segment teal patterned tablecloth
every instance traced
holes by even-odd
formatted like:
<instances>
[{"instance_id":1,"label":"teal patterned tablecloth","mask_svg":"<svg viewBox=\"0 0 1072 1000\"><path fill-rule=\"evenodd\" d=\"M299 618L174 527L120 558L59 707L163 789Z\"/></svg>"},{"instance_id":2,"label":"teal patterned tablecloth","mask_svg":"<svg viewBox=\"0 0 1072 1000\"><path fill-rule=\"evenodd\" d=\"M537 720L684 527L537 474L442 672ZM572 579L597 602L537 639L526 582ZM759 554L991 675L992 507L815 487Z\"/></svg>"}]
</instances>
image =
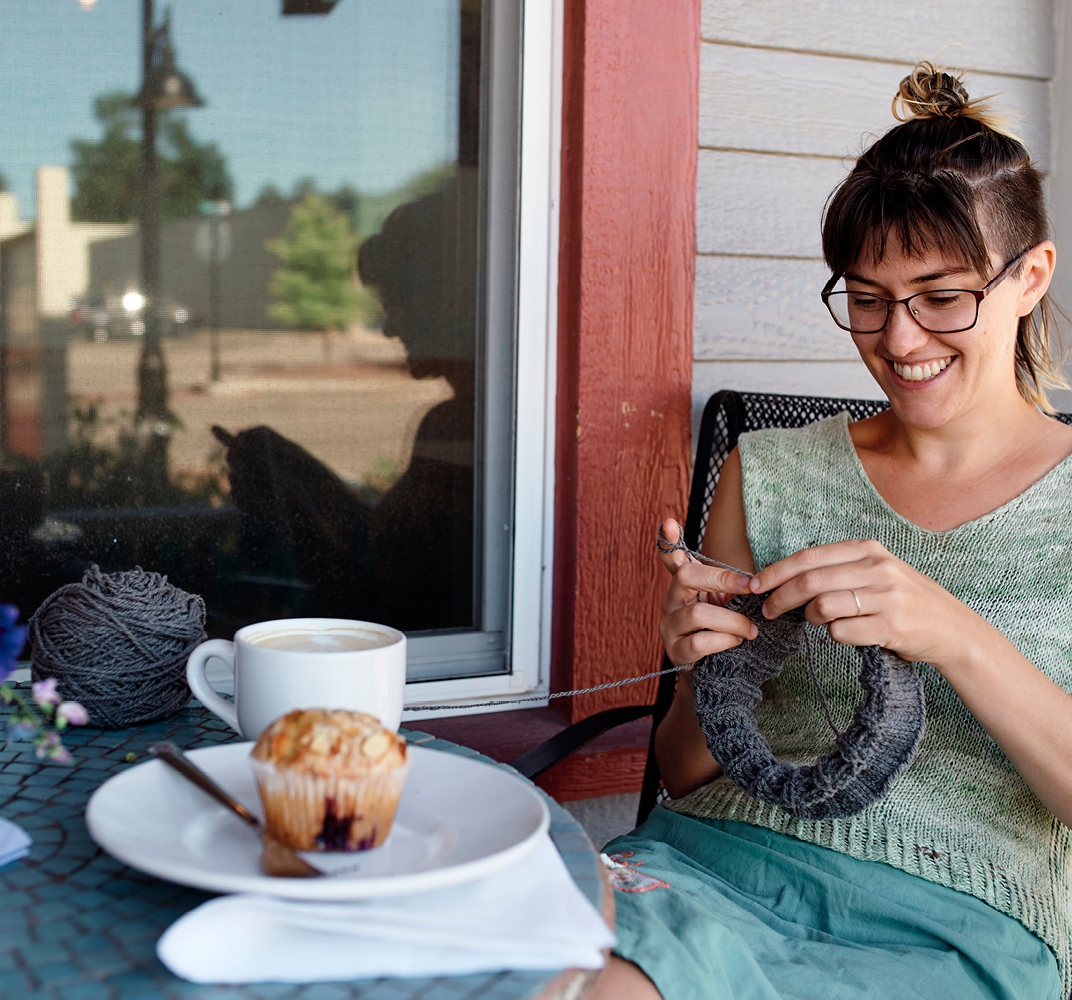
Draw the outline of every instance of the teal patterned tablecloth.
<instances>
[{"instance_id":1,"label":"teal patterned tablecloth","mask_svg":"<svg viewBox=\"0 0 1072 1000\"><path fill-rule=\"evenodd\" d=\"M23 826L35 841L30 856L0 869L0 1000L345 1000L521 1000L539 996L556 976L543 972L514 972L419 980L384 979L351 983L224 985L195 985L172 976L155 957L156 940L173 920L211 897L209 893L155 879L112 859L91 840L83 819L88 796L108 777L147 759L146 747L157 740L170 740L187 750L240 739L225 724L194 702L184 710L166 719L127 730L68 729L64 738L75 759L72 767L40 762L27 743L0 745L0 815ZM551 835L577 884L598 909L602 893L598 857L585 833L568 812L550 799ZM404 731L411 743L496 763L473 751L420 732Z\"/></svg>"}]
</instances>

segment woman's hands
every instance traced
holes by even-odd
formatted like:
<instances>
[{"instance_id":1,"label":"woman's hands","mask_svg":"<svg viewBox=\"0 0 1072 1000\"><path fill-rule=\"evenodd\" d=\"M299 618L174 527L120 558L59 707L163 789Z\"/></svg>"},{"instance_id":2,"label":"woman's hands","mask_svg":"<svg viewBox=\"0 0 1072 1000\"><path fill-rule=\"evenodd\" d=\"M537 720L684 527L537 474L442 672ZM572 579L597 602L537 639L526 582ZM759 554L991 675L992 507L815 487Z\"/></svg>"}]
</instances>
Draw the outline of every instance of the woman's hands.
<instances>
[{"instance_id":1,"label":"woman's hands","mask_svg":"<svg viewBox=\"0 0 1072 1000\"><path fill-rule=\"evenodd\" d=\"M691 561L683 551L662 552L660 558L672 577L663 605L664 616L660 622L660 631L669 659L676 665L694 663L706 655L721 652L757 635L756 626L743 615L727 610L725 606L731 595L749 593L752 578L736 572ZM668 519L662 525L663 535L672 545L681 538L681 528L675 520Z\"/></svg>"},{"instance_id":2,"label":"woman's hands","mask_svg":"<svg viewBox=\"0 0 1072 1000\"><path fill-rule=\"evenodd\" d=\"M826 625L831 638L842 643L859 646L876 645L889 649L908 661L928 661L941 669L941 664L962 627L971 627L978 617L945 589L894 556L876 540L858 540L828 544L801 550L764 568L749 581L751 590L756 593L772 591L763 606L765 617L773 619L791 609L804 606L806 620L815 625Z\"/></svg>"},{"instance_id":3,"label":"woman's hands","mask_svg":"<svg viewBox=\"0 0 1072 1000\"><path fill-rule=\"evenodd\" d=\"M893 651L906 660L928 662L937 669L1051 812L1066 825L1072 824L1072 769L1068 764L1072 750L1072 698L1030 663L998 630L940 586L893 555L876 541L848 541L807 548L768 566L749 581L755 593L772 591L764 604L764 615L773 619L791 608L804 606L807 620L816 625L827 625L830 636L839 642L855 645L878 645Z\"/></svg>"}]
</instances>

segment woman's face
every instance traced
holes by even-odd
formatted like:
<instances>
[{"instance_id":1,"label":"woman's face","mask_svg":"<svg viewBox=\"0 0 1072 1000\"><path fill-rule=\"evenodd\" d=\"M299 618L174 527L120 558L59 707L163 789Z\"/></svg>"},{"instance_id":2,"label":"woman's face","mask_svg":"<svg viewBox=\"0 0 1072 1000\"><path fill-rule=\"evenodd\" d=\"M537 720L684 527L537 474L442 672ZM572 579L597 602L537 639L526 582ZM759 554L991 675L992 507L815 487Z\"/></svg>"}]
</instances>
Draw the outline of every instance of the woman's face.
<instances>
[{"instance_id":1,"label":"woman's face","mask_svg":"<svg viewBox=\"0 0 1072 1000\"><path fill-rule=\"evenodd\" d=\"M1016 387L1014 359L1019 317L1029 314L1045 291L1052 269L1052 244L1042 244L1025 255L1021 276L1007 275L980 303L976 325L960 333L930 333L919 326L903 303L895 305L884 328L876 333L852 335L862 358L888 398L895 413L907 425L923 428L940 426L958 416L972 412L992 413L997 409L1025 404ZM920 257L906 257L891 239L891 246L881 263L858 263L845 278L848 290L868 292L890 299L903 299L918 293L947 289L982 289L1009 262L992 259L990 274L978 275L962 262L932 252ZM1051 255L1039 265L1036 259L1040 253Z\"/></svg>"}]
</instances>

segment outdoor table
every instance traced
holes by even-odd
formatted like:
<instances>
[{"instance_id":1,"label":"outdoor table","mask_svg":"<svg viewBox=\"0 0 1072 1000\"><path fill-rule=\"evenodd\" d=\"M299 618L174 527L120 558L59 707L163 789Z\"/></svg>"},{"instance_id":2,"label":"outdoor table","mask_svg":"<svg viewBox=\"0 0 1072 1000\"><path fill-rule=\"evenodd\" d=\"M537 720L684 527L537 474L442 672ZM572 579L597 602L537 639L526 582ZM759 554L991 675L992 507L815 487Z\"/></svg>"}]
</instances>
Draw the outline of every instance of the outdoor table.
<instances>
[{"instance_id":1,"label":"outdoor table","mask_svg":"<svg viewBox=\"0 0 1072 1000\"><path fill-rule=\"evenodd\" d=\"M92 841L84 823L85 804L94 790L111 775L149 759L147 746L166 739L187 750L240 740L233 730L194 701L186 709L163 720L126 730L66 729L64 739L74 758L72 766L40 762L28 743L13 743L0 750L0 815L21 825L35 841L30 856L0 869L0 999L9 1000L261 1000L507 1000L579 996L594 974L569 970L557 973L520 971L429 979L382 979L344 983L217 985L191 984L172 975L155 956L156 941L172 922L214 894L164 881L131 868L112 858ZM606 915L613 913L598 857L584 831L567 811L548 798L551 815L550 834L575 881L590 901ZM510 768L476 752L420 732L402 730L410 742ZM0 723L8 709L0 703Z\"/></svg>"}]
</instances>

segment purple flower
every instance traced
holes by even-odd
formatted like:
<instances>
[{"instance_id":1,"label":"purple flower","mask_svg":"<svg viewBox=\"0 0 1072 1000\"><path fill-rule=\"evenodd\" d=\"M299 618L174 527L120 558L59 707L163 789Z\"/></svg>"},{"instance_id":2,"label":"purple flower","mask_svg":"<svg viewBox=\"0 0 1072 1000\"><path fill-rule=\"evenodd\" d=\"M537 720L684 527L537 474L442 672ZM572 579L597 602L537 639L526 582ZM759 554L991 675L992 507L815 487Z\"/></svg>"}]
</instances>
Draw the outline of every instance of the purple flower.
<instances>
[{"instance_id":1,"label":"purple flower","mask_svg":"<svg viewBox=\"0 0 1072 1000\"><path fill-rule=\"evenodd\" d=\"M46 757L59 763L68 763L72 757L62 744L60 737L55 732L49 732L40 739L35 750L35 756L41 759Z\"/></svg>"},{"instance_id":2,"label":"purple flower","mask_svg":"<svg viewBox=\"0 0 1072 1000\"><path fill-rule=\"evenodd\" d=\"M59 736L54 733L49 733L47 754L50 759L58 763L64 764L69 763L71 759L71 755L63 745Z\"/></svg>"},{"instance_id":3,"label":"purple flower","mask_svg":"<svg viewBox=\"0 0 1072 1000\"><path fill-rule=\"evenodd\" d=\"M6 604L0 604L0 682L4 681L16 667L17 659L25 644L27 628L18 624L18 610L14 605Z\"/></svg>"},{"instance_id":4,"label":"purple flower","mask_svg":"<svg viewBox=\"0 0 1072 1000\"><path fill-rule=\"evenodd\" d=\"M80 703L72 701L66 701L60 703L57 709L57 716L67 720L71 725L80 726L87 724L88 720L88 713Z\"/></svg>"},{"instance_id":5,"label":"purple flower","mask_svg":"<svg viewBox=\"0 0 1072 1000\"><path fill-rule=\"evenodd\" d=\"M60 701L60 697L57 691L57 687L58 681L54 678L49 678L32 684L32 696L37 703L42 706L51 705L57 705Z\"/></svg>"},{"instance_id":6,"label":"purple flower","mask_svg":"<svg viewBox=\"0 0 1072 1000\"><path fill-rule=\"evenodd\" d=\"M42 733L38 741L38 745L33 752L34 757L41 759L48 757L55 759L56 755L56 747L62 748L64 746L60 742L60 737L53 733Z\"/></svg>"}]
</instances>

